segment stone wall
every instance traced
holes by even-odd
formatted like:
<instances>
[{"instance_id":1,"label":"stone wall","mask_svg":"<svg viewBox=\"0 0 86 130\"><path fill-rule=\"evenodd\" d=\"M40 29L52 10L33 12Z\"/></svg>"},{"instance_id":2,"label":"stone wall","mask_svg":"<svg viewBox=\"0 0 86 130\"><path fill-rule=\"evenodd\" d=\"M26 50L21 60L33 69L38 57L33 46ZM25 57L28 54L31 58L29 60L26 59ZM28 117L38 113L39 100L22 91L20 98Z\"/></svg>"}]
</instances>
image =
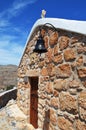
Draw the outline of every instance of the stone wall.
<instances>
[{"instance_id":1,"label":"stone wall","mask_svg":"<svg viewBox=\"0 0 86 130\"><path fill-rule=\"evenodd\" d=\"M0 94L0 110L3 106L4 108L6 105L9 101L9 100L13 99L16 100L17 96L17 88L13 88L13 89L6 91Z\"/></svg>"},{"instance_id":2,"label":"stone wall","mask_svg":"<svg viewBox=\"0 0 86 130\"><path fill-rule=\"evenodd\" d=\"M39 54L33 52L39 33L38 28L35 31L33 35L27 45L19 66L18 71L18 88L17 99L17 103L21 110L27 115L29 121L30 117L30 83L25 84L24 81L24 76L32 77L35 76L39 76L38 93L38 126L44 130L86 130L86 77L86 36L79 34L71 32L58 29L55 31L49 27L45 27L41 32L42 36L43 36L45 41L45 45L48 51L47 53L39 55Z\"/></svg>"}]
</instances>

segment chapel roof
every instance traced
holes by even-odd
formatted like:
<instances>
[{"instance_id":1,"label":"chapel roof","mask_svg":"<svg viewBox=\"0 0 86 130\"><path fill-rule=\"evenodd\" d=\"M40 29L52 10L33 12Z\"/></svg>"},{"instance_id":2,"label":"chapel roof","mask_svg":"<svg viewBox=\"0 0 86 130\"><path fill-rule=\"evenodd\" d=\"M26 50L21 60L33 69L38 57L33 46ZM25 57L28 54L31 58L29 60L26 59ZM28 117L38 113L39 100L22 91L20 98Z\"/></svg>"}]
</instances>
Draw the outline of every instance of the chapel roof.
<instances>
[{"instance_id":1,"label":"chapel roof","mask_svg":"<svg viewBox=\"0 0 86 130\"><path fill-rule=\"evenodd\" d=\"M52 25L56 28L61 29L73 32L78 33L85 35L86 35L86 21L71 20L66 19L52 18L40 18L42 19L38 19L33 26L27 39L26 46L27 44L27 43L29 40L35 29L39 26L41 26L47 23L53 24Z\"/></svg>"},{"instance_id":2,"label":"chapel roof","mask_svg":"<svg viewBox=\"0 0 86 130\"><path fill-rule=\"evenodd\" d=\"M86 21L71 20L66 19L52 18L40 18L42 19L38 19L33 26L27 39L23 53L24 53L26 47L28 42L29 42L30 38L37 27L41 26L47 23L52 24L55 28L64 30L73 32L78 33L84 35L86 35ZM49 26L48 24L47 26Z\"/></svg>"}]
</instances>

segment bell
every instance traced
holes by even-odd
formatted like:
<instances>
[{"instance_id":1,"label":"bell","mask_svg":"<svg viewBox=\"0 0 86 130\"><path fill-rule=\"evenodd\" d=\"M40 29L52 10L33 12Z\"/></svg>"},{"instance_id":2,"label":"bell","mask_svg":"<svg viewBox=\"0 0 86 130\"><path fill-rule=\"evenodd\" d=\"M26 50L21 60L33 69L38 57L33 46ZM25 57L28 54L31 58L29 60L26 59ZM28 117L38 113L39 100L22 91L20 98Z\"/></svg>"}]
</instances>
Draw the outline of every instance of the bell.
<instances>
[{"instance_id":1,"label":"bell","mask_svg":"<svg viewBox=\"0 0 86 130\"><path fill-rule=\"evenodd\" d=\"M47 52L47 49L45 47L44 41L42 37L43 36L40 36L37 41L35 48L33 51L39 53L43 53Z\"/></svg>"}]
</instances>

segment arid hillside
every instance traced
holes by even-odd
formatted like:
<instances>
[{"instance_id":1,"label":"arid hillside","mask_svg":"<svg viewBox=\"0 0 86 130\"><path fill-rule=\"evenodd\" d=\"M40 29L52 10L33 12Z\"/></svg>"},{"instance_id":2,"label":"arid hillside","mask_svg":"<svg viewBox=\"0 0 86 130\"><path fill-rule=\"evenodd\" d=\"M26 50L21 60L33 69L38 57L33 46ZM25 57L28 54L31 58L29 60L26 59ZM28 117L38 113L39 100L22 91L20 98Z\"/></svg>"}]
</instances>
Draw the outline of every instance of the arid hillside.
<instances>
[{"instance_id":1,"label":"arid hillside","mask_svg":"<svg viewBox=\"0 0 86 130\"><path fill-rule=\"evenodd\" d=\"M17 85L17 66L15 65L0 65L0 92L4 90L7 90L12 88L12 87Z\"/></svg>"}]
</instances>

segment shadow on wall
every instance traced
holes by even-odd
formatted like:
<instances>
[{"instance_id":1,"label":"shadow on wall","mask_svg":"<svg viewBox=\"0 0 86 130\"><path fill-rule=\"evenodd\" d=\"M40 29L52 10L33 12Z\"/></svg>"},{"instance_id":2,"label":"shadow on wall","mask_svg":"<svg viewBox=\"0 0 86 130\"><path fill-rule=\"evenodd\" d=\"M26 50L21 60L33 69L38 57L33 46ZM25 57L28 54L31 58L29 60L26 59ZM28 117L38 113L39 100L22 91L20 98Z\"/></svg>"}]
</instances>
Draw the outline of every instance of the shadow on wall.
<instances>
[{"instance_id":1,"label":"shadow on wall","mask_svg":"<svg viewBox=\"0 0 86 130\"><path fill-rule=\"evenodd\" d=\"M43 130L49 130L50 117L50 110L46 110L48 111L45 111L45 120L44 121Z\"/></svg>"},{"instance_id":2,"label":"shadow on wall","mask_svg":"<svg viewBox=\"0 0 86 130\"><path fill-rule=\"evenodd\" d=\"M6 93L1 96L0 97L0 109L3 107L5 107L9 100L13 99L16 100L17 96L17 89L13 89L13 90Z\"/></svg>"}]
</instances>

